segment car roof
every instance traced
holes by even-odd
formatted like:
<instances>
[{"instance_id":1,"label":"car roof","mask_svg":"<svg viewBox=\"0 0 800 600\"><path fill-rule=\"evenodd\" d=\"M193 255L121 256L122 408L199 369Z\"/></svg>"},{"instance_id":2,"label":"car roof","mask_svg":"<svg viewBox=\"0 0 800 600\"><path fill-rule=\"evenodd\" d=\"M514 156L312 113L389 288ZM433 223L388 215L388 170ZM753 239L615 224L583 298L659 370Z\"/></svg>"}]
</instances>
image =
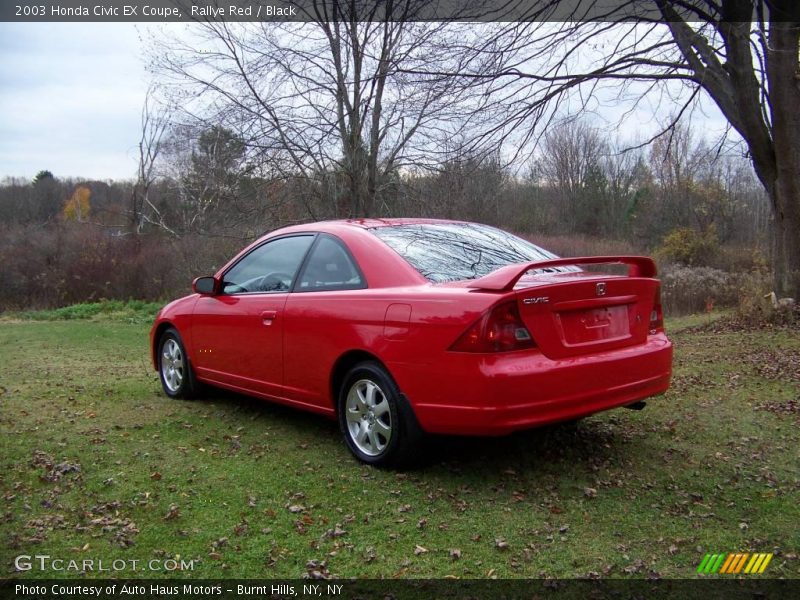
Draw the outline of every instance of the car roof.
<instances>
[{"instance_id":1,"label":"car roof","mask_svg":"<svg viewBox=\"0 0 800 600\"><path fill-rule=\"evenodd\" d=\"M329 223L334 224L342 224L367 229L383 227L406 225L441 224L466 224L467 222L458 220L423 218L369 218L347 219L327 221L316 223L310 223L307 225L320 225Z\"/></svg>"},{"instance_id":2,"label":"car roof","mask_svg":"<svg viewBox=\"0 0 800 600\"><path fill-rule=\"evenodd\" d=\"M309 222L286 226L273 230L268 231L259 238L259 242L277 235L306 232L316 232L336 234L344 234L348 231L364 231L375 228L411 225L469 225L469 222L456 220L425 218L359 218L357 219L345 219Z\"/></svg>"},{"instance_id":3,"label":"car roof","mask_svg":"<svg viewBox=\"0 0 800 600\"><path fill-rule=\"evenodd\" d=\"M340 237L357 256L360 265L371 282L375 282L376 287L393 287L405 285L419 285L428 282L410 263L368 230L374 228L404 225L435 224L460 224L465 222L450 220L410 218L391 218L387 219L352 219L302 223L283 227L264 234L243 249L218 270L217 277L254 248L268 240L286 235L317 233L325 233Z\"/></svg>"}]
</instances>

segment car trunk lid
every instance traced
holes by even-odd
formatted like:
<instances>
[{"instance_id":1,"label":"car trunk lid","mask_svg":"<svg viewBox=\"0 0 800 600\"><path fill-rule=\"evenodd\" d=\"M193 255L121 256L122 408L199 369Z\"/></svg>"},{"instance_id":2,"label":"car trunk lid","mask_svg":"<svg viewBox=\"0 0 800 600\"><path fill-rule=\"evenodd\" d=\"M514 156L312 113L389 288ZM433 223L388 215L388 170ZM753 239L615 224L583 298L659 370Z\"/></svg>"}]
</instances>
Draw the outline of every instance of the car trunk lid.
<instances>
[{"instance_id":1,"label":"car trunk lid","mask_svg":"<svg viewBox=\"0 0 800 600\"><path fill-rule=\"evenodd\" d=\"M655 267L651 259L643 257L589 257L585 258L563 259L505 267L485 277L471 282L469 287L489 290L513 292L518 302L520 317L543 353L550 358L558 359L621 348L644 343L650 330L650 318L658 291L658 281L653 278ZM565 272L556 268L571 265L620 263L629 265L628 276L611 275L577 271ZM498 276L498 271L506 272Z\"/></svg>"}]
</instances>

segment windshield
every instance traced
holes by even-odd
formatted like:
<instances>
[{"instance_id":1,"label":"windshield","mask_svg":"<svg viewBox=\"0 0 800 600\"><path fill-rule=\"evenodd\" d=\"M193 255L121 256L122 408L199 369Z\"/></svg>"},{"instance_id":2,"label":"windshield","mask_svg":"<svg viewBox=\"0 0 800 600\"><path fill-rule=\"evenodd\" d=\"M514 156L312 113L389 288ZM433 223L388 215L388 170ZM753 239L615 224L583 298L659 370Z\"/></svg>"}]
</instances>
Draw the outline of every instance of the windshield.
<instances>
[{"instance_id":1,"label":"windshield","mask_svg":"<svg viewBox=\"0 0 800 600\"><path fill-rule=\"evenodd\" d=\"M399 254L431 282L445 282L479 278L499 268L510 264L540 261L557 258L554 254L509 233L489 226L470 223L439 223L433 224L413 224L372 228L370 231ZM567 268L550 270L575 270Z\"/></svg>"}]
</instances>

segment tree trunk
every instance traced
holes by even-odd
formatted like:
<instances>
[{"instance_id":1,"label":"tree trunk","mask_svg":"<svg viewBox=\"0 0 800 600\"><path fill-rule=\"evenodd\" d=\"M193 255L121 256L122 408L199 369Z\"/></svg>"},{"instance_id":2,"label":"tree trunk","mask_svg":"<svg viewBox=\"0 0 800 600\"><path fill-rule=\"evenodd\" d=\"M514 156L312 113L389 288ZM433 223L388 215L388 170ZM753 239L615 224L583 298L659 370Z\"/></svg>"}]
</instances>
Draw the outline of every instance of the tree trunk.
<instances>
[{"instance_id":1,"label":"tree trunk","mask_svg":"<svg viewBox=\"0 0 800 600\"><path fill-rule=\"evenodd\" d=\"M774 290L777 295L792 297L800 301L800 109L800 73L798 69L798 44L800 40L800 24L796 22L785 22L775 21L770 23L767 73L769 84L769 106L771 110L775 168L773 185L765 182L773 204L774 228L773 252Z\"/></svg>"},{"instance_id":2,"label":"tree trunk","mask_svg":"<svg viewBox=\"0 0 800 600\"><path fill-rule=\"evenodd\" d=\"M774 271L774 291L780 297L792 297L800 302L800 211L798 207L800 203L800 170L785 173L783 177L779 176L772 199L774 207L773 255L772 259Z\"/></svg>"}]
</instances>

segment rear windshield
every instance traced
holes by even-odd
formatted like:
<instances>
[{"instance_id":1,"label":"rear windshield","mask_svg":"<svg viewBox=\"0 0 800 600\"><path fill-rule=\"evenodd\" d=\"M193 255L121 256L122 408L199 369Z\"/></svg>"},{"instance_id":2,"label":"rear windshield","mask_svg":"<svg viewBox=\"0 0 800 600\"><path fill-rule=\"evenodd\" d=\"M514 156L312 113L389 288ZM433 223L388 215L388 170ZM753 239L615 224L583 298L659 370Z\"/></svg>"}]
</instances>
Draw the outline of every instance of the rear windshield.
<instances>
[{"instance_id":1,"label":"rear windshield","mask_svg":"<svg viewBox=\"0 0 800 600\"><path fill-rule=\"evenodd\" d=\"M489 226L469 223L445 223L441 224L414 224L371 228L371 232L398 253L431 282L445 282L479 278L501 267L511 264L547 260L557 256L533 244L506 232Z\"/></svg>"}]
</instances>

